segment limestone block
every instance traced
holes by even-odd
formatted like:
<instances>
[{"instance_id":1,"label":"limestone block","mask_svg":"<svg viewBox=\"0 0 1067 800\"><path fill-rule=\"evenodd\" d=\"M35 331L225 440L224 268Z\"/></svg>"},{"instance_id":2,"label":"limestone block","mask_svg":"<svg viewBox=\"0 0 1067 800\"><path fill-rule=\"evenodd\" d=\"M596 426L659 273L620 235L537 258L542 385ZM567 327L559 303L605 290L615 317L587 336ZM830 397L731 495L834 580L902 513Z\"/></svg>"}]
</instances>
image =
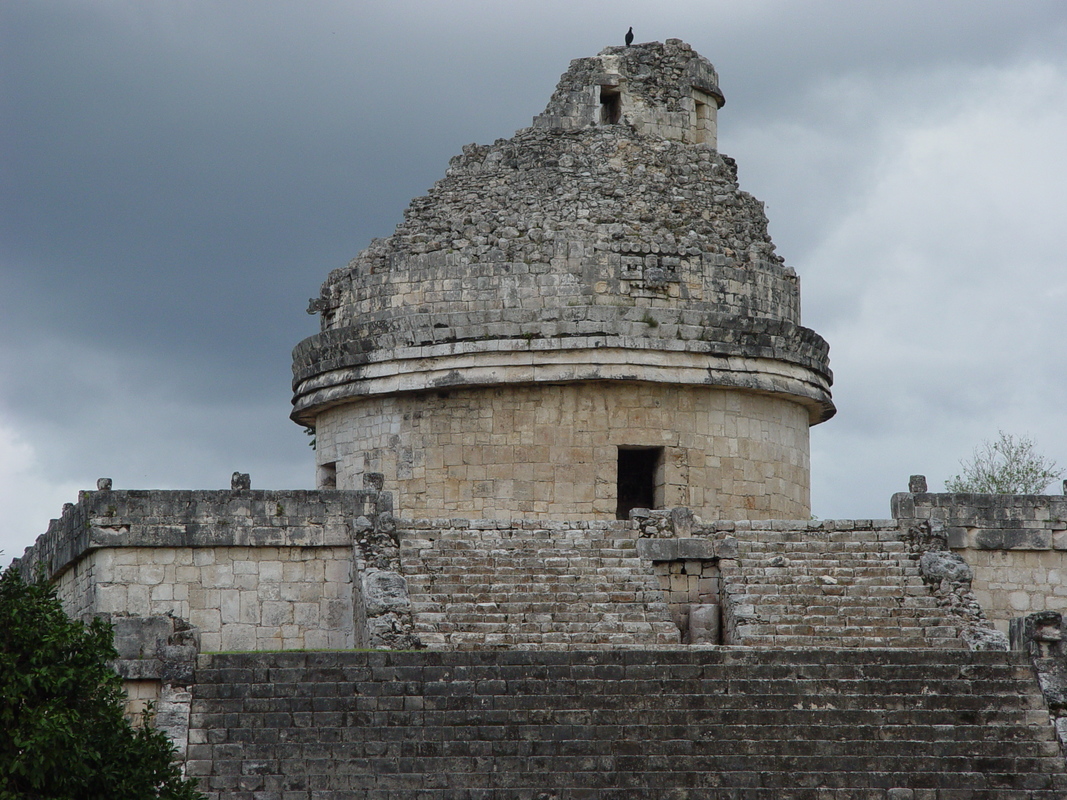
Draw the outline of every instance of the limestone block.
<instances>
[{"instance_id":1,"label":"limestone block","mask_svg":"<svg viewBox=\"0 0 1067 800\"><path fill-rule=\"evenodd\" d=\"M260 598L254 591L243 591L239 593L239 608L237 621L249 624L258 624L260 621Z\"/></svg>"},{"instance_id":2,"label":"limestone block","mask_svg":"<svg viewBox=\"0 0 1067 800\"><path fill-rule=\"evenodd\" d=\"M127 587L127 593L126 606L123 610L125 613L136 616L149 616L151 613L151 600L149 587L143 585L135 584Z\"/></svg>"},{"instance_id":3,"label":"limestone block","mask_svg":"<svg viewBox=\"0 0 1067 800\"><path fill-rule=\"evenodd\" d=\"M279 582L282 580L283 568L281 561L269 560L271 561L261 561L259 564L259 573L260 581L267 582Z\"/></svg>"},{"instance_id":4,"label":"limestone block","mask_svg":"<svg viewBox=\"0 0 1067 800\"><path fill-rule=\"evenodd\" d=\"M320 623L319 616L319 604L307 602L301 603L299 602L294 604L294 623L304 629L317 628Z\"/></svg>"},{"instance_id":5,"label":"limestone block","mask_svg":"<svg viewBox=\"0 0 1067 800\"><path fill-rule=\"evenodd\" d=\"M205 640L203 637L209 634L218 634L221 630L221 616L218 606L214 608L196 608L190 609L189 622L201 631L202 635L202 644ZM216 642L215 648L208 648L205 644L203 649L219 649L222 640L216 638L212 640Z\"/></svg>"},{"instance_id":6,"label":"limestone block","mask_svg":"<svg viewBox=\"0 0 1067 800\"><path fill-rule=\"evenodd\" d=\"M224 624L221 630L221 649L228 651L251 651L257 648L256 626L247 624Z\"/></svg>"},{"instance_id":7,"label":"limestone block","mask_svg":"<svg viewBox=\"0 0 1067 800\"><path fill-rule=\"evenodd\" d=\"M1025 591L1013 591L1008 594L1008 602L1011 610L1018 612L1028 612L1032 610L1031 597L1029 593Z\"/></svg>"},{"instance_id":8,"label":"limestone block","mask_svg":"<svg viewBox=\"0 0 1067 800\"><path fill-rule=\"evenodd\" d=\"M195 548L192 552L194 565L200 567L212 564L214 563L214 552L213 548Z\"/></svg>"},{"instance_id":9,"label":"limestone block","mask_svg":"<svg viewBox=\"0 0 1067 800\"><path fill-rule=\"evenodd\" d=\"M336 559L328 561L325 565L323 578L326 583L333 582L340 584L351 582L351 562L347 559Z\"/></svg>"},{"instance_id":10,"label":"limestone block","mask_svg":"<svg viewBox=\"0 0 1067 800\"><path fill-rule=\"evenodd\" d=\"M270 627L277 627L287 624L293 623L293 607L291 603L279 601L266 601L262 603L261 614L261 622L263 626Z\"/></svg>"},{"instance_id":11,"label":"limestone block","mask_svg":"<svg viewBox=\"0 0 1067 800\"><path fill-rule=\"evenodd\" d=\"M201 568L201 584L206 588L227 588L233 586L233 573L232 564L228 563L212 563Z\"/></svg>"},{"instance_id":12,"label":"limestone block","mask_svg":"<svg viewBox=\"0 0 1067 800\"><path fill-rule=\"evenodd\" d=\"M716 543L710 540L697 538L679 539L653 539L643 538L638 540L637 545L638 553L641 558L654 561L679 561L685 559L712 559L717 556Z\"/></svg>"},{"instance_id":13,"label":"limestone block","mask_svg":"<svg viewBox=\"0 0 1067 800\"><path fill-rule=\"evenodd\" d=\"M120 658L127 659L151 658L155 655L158 643L165 643L172 630L171 621L164 617L140 616L124 616L113 618L114 644Z\"/></svg>"},{"instance_id":14,"label":"limestone block","mask_svg":"<svg viewBox=\"0 0 1067 800\"><path fill-rule=\"evenodd\" d=\"M375 616L396 610L403 610L409 607L409 602L407 584L403 576L396 573L372 568L367 570L361 574L360 578L363 602L368 616Z\"/></svg>"},{"instance_id":15,"label":"limestone block","mask_svg":"<svg viewBox=\"0 0 1067 800\"><path fill-rule=\"evenodd\" d=\"M350 630L352 626L352 608L350 602L343 600L324 600L321 605L320 616L323 625L329 630Z\"/></svg>"},{"instance_id":16,"label":"limestone block","mask_svg":"<svg viewBox=\"0 0 1067 800\"><path fill-rule=\"evenodd\" d=\"M975 546L980 549L1033 550L1046 550L1052 548L1052 530L1017 528L1015 529L995 529L978 531L975 537Z\"/></svg>"},{"instance_id":17,"label":"limestone block","mask_svg":"<svg viewBox=\"0 0 1067 800\"><path fill-rule=\"evenodd\" d=\"M187 586L191 584L200 585L200 568L193 566L178 566L175 570L175 579L178 584Z\"/></svg>"},{"instance_id":18,"label":"limestone block","mask_svg":"<svg viewBox=\"0 0 1067 800\"><path fill-rule=\"evenodd\" d=\"M101 584L96 587L96 610L101 613L125 613L128 605L127 600L127 591L126 586L119 584Z\"/></svg>"},{"instance_id":19,"label":"limestone block","mask_svg":"<svg viewBox=\"0 0 1067 800\"><path fill-rule=\"evenodd\" d=\"M985 628L969 627L962 631L961 636L971 650L986 650L1005 651L1009 650L1009 643L1008 636L999 630Z\"/></svg>"},{"instance_id":20,"label":"limestone block","mask_svg":"<svg viewBox=\"0 0 1067 800\"><path fill-rule=\"evenodd\" d=\"M221 619L223 623L236 623L241 621L240 616L240 599L241 593L236 590L221 590L221 605L220 609Z\"/></svg>"},{"instance_id":21,"label":"limestone block","mask_svg":"<svg viewBox=\"0 0 1067 800\"><path fill-rule=\"evenodd\" d=\"M309 630L303 634L303 647L310 650L321 650L329 648L330 644L330 639L329 635L326 631L316 630Z\"/></svg>"}]
</instances>

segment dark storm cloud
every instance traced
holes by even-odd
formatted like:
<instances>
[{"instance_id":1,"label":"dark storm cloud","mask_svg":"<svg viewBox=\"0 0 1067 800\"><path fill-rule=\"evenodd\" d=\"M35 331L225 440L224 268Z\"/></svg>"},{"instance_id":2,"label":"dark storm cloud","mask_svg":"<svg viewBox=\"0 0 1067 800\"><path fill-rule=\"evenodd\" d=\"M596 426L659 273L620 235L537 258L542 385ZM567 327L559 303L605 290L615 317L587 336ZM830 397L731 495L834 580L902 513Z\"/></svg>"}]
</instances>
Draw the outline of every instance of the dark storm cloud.
<instances>
[{"instance_id":1,"label":"dark storm cloud","mask_svg":"<svg viewBox=\"0 0 1067 800\"><path fill-rule=\"evenodd\" d=\"M879 430L970 401L935 381L888 408L878 400L892 388L863 395L853 386L880 377L849 360L850 345L894 349L866 293L873 275L892 283L899 259L873 265L860 240L885 235L877 223L899 215L903 189L878 191L886 165L907 161L888 144L940 116L951 135L967 138L966 126L951 122L972 101L996 106L1016 89L997 77L1032 62L1062 65L1067 9L1062 2L749 2L606 3L342 2L83 2L8 0L0 6L0 473L13 475L9 496L18 501L18 550L66 500L101 474L114 474L117 485L222 486L232 468L252 471L255 486L307 485L313 472L305 437L287 418L289 349L317 328L303 310L328 272L351 259L372 237L389 235L411 198L426 191L464 144L509 136L542 109L568 61L618 43L630 24L641 41L682 37L715 63L728 101L720 120L721 149L739 159L742 185L767 202L778 249L804 276L806 321L831 340L842 414L826 430L816 429L813 452L829 475L857 442L886 449ZM1041 103L1035 100L1012 107L1026 115ZM938 238L932 233L918 244L929 250ZM938 198L943 183L922 188ZM970 237L962 220L953 236ZM1014 192L1008 183L984 191ZM1003 295L991 280L984 291Z\"/></svg>"}]
</instances>

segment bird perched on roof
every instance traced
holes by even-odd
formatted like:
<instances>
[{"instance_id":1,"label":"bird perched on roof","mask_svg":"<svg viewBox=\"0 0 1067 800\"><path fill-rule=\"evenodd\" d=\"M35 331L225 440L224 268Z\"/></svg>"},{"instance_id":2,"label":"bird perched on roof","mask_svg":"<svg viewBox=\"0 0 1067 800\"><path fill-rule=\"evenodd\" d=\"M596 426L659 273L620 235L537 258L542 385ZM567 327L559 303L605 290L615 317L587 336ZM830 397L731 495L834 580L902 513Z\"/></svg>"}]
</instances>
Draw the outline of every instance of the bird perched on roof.
<instances>
[{"instance_id":1,"label":"bird perched on roof","mask_svg":"<svg viewBox=\"0 0 1067 800\"><path fill-rule=\"evenodd\" d=\"M631 26L625 36L625 43L628 48L631 45L634 39L634 36L632 26Z\"/></svg>"}]
</instances>

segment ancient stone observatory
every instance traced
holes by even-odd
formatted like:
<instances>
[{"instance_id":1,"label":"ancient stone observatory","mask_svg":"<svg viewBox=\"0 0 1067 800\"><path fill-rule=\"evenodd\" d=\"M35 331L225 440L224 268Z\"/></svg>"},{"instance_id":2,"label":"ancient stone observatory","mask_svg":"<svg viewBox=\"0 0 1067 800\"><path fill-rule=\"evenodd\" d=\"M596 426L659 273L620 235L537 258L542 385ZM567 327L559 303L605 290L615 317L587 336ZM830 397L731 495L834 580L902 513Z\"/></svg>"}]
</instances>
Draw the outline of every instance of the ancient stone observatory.
<instances>
[{"instance_id":1,"label":"ancient stone observatory","mask_svg":"<svg viewBox=\"0 0 1067 800\"><path fill-rule=\"evenodd\" d=\"M309 311L321 313L321 331L294 349L294 420L316 430L319 488L359 489L364 473L380 472L396 493L397 514L418 516L624 518L633 507L689 506L708 519L808 518L809 514L809 427L833 416L827 344L801 324L798 278L773 249L762 204L738 188L735 163L716 150L716 118L723 101L714 67L683 42L675 40L605 50L595 57L574 60L534 126L487 146L468 145L427 195L414 200L391 238L375 240L346 267L332 272Z\"/></svg>"}]
</instances>

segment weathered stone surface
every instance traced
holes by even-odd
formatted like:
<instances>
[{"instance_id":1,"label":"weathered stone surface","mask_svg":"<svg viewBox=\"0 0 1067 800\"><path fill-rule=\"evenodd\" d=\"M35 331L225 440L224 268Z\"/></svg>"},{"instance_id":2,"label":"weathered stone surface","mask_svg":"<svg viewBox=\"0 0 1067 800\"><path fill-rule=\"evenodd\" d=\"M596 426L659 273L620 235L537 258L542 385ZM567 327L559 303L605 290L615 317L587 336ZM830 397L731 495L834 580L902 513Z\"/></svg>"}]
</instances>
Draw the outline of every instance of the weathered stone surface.
<instances>
[{"instance_id":1,"label":"weathered stone surface","mask_svg":"<svg viewBox=\"0 0 1067 800\"><path fill-rule=\"evenodd\" d=\"M294 420L315 427L320 479L355 489L366 471L382 472L397 492L397 512L406 517L429 515L604 519L615 514L616 486L609 476L620 447L663 448L665 506L688 506L709 517L802 518L808 517L808 427L833 415L826 343L801 323L797 275L774 253L762 204L738 188L735 163L715 150L715 115L722 101L713 67L683 42L653 42L574 61L535 125L486 146L465 146L427 196L414 199L391 237L375 240L347 266L331 273L311 307L321 315L321 331L294 349Z\"/></svg>"},{"instance_id":2,"label":"weathered stone surface","mask_svg":"<svg viewBox=\"0 0 1067 800\"><path fill-rule=\"evenodd\" d=\"M688 630L688 644L720 644L722 640L721 635L721 612L718 604L695 604L690 608Z\"/></svg>"},{"instance_id":3,"label":"weathered stone surface","mask_svg":"<svg viewBox=\"0 0 1067 800\"><path fill-rule=\"evenodd\" d=\"M925 521L947 533L946 546L962 554L973 571L972 590L987 615L1001 632L1007 634L1010 619L1029 612L1067 610L1067 594L1062 589L1067 569L1067 499L1057 495L1013 495L937 493L923 494L897 493L892 499L893 517L913 526Z\"/></svg>"},{"instance_id":4,"label":"weathered stone surface","mask_svg":"<svg viewBox=\"0 0 1067 800\"><path fill-rule=\"evenodd\" d=\"M52 521L48 529L16 563L28 578L40 567L48 577L59 577L86 553L97 548L270 547L287 546L327 547L349 545L352 539L347 522L355 515L375 515L380 504L392 502L387 493L368 491L247 490L235 495L232 491L190 490L110 490L80 493L79 502L71 506L60 519Z\"/></svg>"},{"instance_id":5,"label":"weathered stone surface","mask_svg":"<svg viewBox=\"0 0 1067 800\"><path fill-rule=\"evenodd\" d=\"M961 633L961 637L970 650L978 651L983 650L1005 651L1009 649L1008 637L1003 633L997 630L989 628L974 627L966 629Z\"/></svg>"},{"instance_id":6,"label":"weathered stone surface","mask_svg":"<svg viewBox=\"0 0 1067 800\"><path fill-rule=\"evenodd\" d=\"M338 406L317 415L318 459L336 465L336 484L343 489L359 487L364 469L395 474L388 484L395 491L397 515L408 518L451 516L470 518L612 519L616 515L619 446L663 447L663 506L688 506L704 518L795 518L808 516L808 415L800 405L763 394L735 396L723 389L650 384L581 382L549 387L475 388L454 389L445 396L412 393L362 400L357 407ZM750 431L743 451L733 455L735 425Z\"/></svg>"},{"instance_id":7,"label":"weathered stone surface","mask_svg":"<svg viewBox=\"0 0 1067 800\"><path fill-rule=\"evenodd\" d=\"M247 800L253 793L238 782L255 780L257 798L448 800L459 798L635 797L770 800L937 798L1059 800L1067 789L1067 776L1036 686L1021 654L935 651L750 650L723 648L684 652L638 650L609 652L295 653L202 656L190 720L190 772L201 776L212 800Z\"/></svg>"},{"instance_id":8,"label":"weathered stone surface","mask_svg":"<svg viewBox=\"0 0 1067 800\"><path fill-rule=\"evenodd\" d=\"M1010 550L1047 550L1052 548L1052 530L1017 529L1003 528L992 530L981 530L976 534L974 542L976 548L991 550L997 549Z\"/></svg>"},{"instance_id":9,"label":"weathered stone surface","mask_svg":"<svg viewBox=\"0 0 1067 800\"><path fill-rule=\"evenodd\" d=\"M643 538L637 540L637 552L640 557L651 561L673 561L689 559L710 559L718 557L717 542L707 539L700 538L678 539L653 539Z\"/></svg>"},{"instance_id":10,"label":"weathered stone surface","mask_svg":"<svg viewBox=\"0 0 1067 800\"><path fill-rule=\"evenodd\" d=\"M951 582L970 582L973 576L973 572L962 557L955 553L948 551L927 551L920 558L920 568L925 579L932 583L947 580Z\"/></svg>"},{"instance_id":11,"label":"weathered stone surface","mask_svg":"<svg viewBox=\"0 0 1067 800\"><path fill-rule=\"evenodd\" d=\"M396 573L370 568L361 574L362 588L365 605L369 616L378 616L384 613L407 609L410 605L407 584L403 576Z\"/></svg>"},{"instance_id":12,"label":"weathered stone surface","mask_svg":"<svg viewBox=\"0 0 1067 800\"><path fill-rule=\"evenodd\" d=\"M688 507L676 507L671 510L671 524L675 536L681 539L691 536L695 524L695 518L693 512Z\"/></svg>"}]
</instances>

